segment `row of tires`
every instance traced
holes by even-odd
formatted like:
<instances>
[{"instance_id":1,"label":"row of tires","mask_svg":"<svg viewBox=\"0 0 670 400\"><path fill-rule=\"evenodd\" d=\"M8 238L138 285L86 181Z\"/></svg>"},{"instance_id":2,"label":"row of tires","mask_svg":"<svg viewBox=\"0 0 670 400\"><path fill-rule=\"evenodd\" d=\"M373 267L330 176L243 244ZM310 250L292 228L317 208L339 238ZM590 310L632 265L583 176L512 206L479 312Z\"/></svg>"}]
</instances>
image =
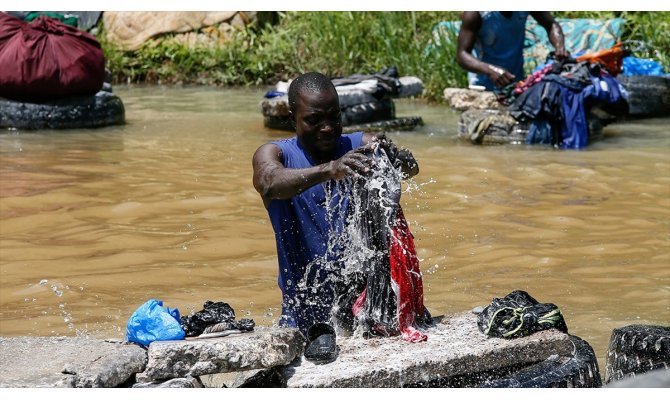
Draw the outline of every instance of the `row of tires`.
<instances>
[{"instance_id":1,"label":"row of tires","mask_svg":"<svg viewBox=\"0 0 670 400\"><path fill-rule=\"evenodd\" d=\"M615 329L612 334L607 354L604 385L608 387L670 387L670 326L631 325ZM544 361L518 370L507 376L486 380L478 387L545 388L565 387L588 388L603 386L600 375L596 357L592 348L587 342L571 334L570 338L574 346L572 357L562 357L554 356Z\"/></svg>"}]
</instances>

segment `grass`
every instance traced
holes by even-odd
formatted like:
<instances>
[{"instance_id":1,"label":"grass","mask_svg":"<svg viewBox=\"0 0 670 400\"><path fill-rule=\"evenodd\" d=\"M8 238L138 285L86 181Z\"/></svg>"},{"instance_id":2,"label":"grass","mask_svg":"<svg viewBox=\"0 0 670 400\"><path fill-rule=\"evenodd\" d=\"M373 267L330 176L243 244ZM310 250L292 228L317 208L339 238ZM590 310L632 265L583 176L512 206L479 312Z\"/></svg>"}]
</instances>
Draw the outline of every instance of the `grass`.
<instances>
[{"instance_id":1,"label":"grass","mask_svg":"<svg viewBox=\"0 0 670 400\"><path fill-rule=\"evenodd\" d=\"M175 84L239 85L262 84L273 84L280 80L287 80L306 71L319 71L331 76L344 76L356 73L373 73L390 66L397 66L400 75L420 76L425 86L425 97L432 100L441 99L444 87L465 87L467 74L457 65L455 58L455 35L435 51L426 52L426 46L431 44L433 27L440 21L458 20L458 12L280 12L279 24L260 27L253 24L245 28L235 28L230 34L230 40L217 47L202 47L188 48L169 35L149 41L136 51L128 52L118 49L104 39L104 26L99 37L115 82ZM670 72L670 12L556 12L555 17L572 18L606 18L621 17L626 19L623 40L641 40L647 46L635 54L639 57L656 59Z\"/></svg>"}]
</instances>

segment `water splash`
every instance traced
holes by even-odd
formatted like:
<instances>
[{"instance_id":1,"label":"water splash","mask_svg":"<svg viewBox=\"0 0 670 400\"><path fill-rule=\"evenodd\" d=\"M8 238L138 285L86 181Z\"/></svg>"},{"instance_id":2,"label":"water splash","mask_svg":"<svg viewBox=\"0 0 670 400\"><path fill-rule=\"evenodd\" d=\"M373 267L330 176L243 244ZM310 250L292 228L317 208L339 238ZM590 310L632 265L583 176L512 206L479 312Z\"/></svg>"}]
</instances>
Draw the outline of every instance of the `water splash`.
<instances>
[{"instance_id":1,"label":"water splash","mask_svg":"<svg viewBox=\"0 0 670 400\"><path fill-rule=\"evenodd\" d=\"M384 270L388 280L376 286L394 290L388 265L381 265L382 260L388 260L389 252L389 244L392 237L393 223L398 210L400 197L402 193L402 175L399 168L395 168L381 147L377 146L374 150L375 166L367 176L350 176L338 181L330 181L323 184L326 194L326 214L328 230L325 254L317 258L306 267L304 275L296 285L300 290L311 294L295 300L297 305L332 308L334 326L348 326L337 321L344 315L348 315L355 299L365 288L368 276L374 276L375 268ZM375 315L360 314L360 320L367 319L382 321L394 318L395 314L382 305L385 301L378 300L379 306L367 309ZM336 291L334 304L322 304L324 300L314 295L330 287ZM353 335L362 335L367 329L358 325ZM348 296L343 307L339 304L344 296ZM381 297L388 298L393 297L394 293L387 293ZM388 321L392 326L394 321Z\"/></svg>"}]
</instances>

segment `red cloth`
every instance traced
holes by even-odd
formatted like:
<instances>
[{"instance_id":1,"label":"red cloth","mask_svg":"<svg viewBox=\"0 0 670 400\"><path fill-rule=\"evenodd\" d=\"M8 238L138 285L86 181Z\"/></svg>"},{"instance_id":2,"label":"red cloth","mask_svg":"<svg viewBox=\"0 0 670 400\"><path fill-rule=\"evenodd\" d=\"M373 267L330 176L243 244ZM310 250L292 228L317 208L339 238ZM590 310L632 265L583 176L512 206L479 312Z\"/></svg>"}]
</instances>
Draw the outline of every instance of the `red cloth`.
<instances>
[{"instance_id":1,"label":"red cloth","mask_svg":"<svg viewBox=\"0 0 670 400\"><path fill-rule=\"evenodd\" d=\"M423 295L423 287L418 258L413 240L413 236L410 231L403 212L399 206L394 225L390 249L390 256L391 276L393 281L397 286L399 328L404 340L412 342L418 342L427 340L427 336L423 334L414 327L416 317L424 312Z\"/></svg>"},{"instance_id":2,"label":"red cloth","mask_svg":"<svg viewBox=\"0 0 670 400\"><path fill-rule=\"evenodd\" d=\"M419 267L419 262L412 236L402 210L399 206L394 223L390 246L390 263L391 275L397 300L398 328L404 340L411 342L421 342L427 340L427 336L414 328L416 317L424 313L422 276ZM353 315L358 315L365 305L367 287L357 299L352 307Z\"/></svg>"},{"instance_id":3,"label":"red cloth","mask_svg":"<svg viewBox=\"0 0 670 400\"><path fill-rule=\"evenodd\" d=\"M27 23L6 13L0 13L0 96L21 101L42 101L77 95L85 95L94 94L101 89L104 77L105 60L100 45L94 36L47 16L40 16L31 23Z\"/></svg>"}]
</instances>

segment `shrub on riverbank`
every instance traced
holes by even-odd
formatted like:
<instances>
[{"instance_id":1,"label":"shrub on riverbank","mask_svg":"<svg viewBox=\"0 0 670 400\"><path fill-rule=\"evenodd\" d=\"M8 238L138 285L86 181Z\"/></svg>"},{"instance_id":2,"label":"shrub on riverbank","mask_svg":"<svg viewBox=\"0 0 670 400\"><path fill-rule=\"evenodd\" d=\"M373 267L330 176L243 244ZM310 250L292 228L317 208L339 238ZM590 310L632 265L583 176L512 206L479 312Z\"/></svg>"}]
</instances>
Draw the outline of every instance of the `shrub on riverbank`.
<instances>
[{"instance_id":1,"label":"shrub on riverbank","mask_svg":"<svg viewBox=\"0 0 670 400\"><path fill-rule=\"evenodd\" d=\"M432 41L432 29L439 21L458 20L458 12L293 12L281 13L278 25L251 26L234 30L229 41L216 48L199 47L189 48L171 39L169 35L148 42L135 52L123 52L104 40L104 34L99 35L111 71L115 82L146 83L173 83L225 85L270 84L289 79L302 72L316 70L332 76L342 76L357 73L372 73L394 64L402 75L420 76L426 86L425 96L430 99L441 99L444 87L465 87L466 76L455 60L455 40L442 45L441 51L426 52L426 46ZM624 29L623 40L640 40L647 46L634 54L639 57L653 58L661 62L666 70L670 70L670 60L667 50L670 46L670 12L556 12L554 16L573 18L603 18L624 17L627 22Z\"/></svg>"},{"instance_id":2,"label":"shrub on riverbank","mask_svg":"<svg viewBox=\"0 0 670 400\"><path fill-rule=\"evenodd\" d=\"M282 12L279 24L273 26L238 28L232 32L230 41L217 48L196 47L191 49L166 37L148 42L135 52L123 52L104 40L104 34L99 35L115 82L178 83L194 83L224 85L273 84L280 80L287 80L302 72L316 70L332 76L342 76L357 73L373 73L392 65L397 67L401 75L419 76L425 82L427 95L436 99L446 86L462 86L466 84L465 73L455 62L455 44L445 47L445 51L426 54L425 49L431 38L431 30L438 21L459 18L455 12Z\"/></svg>"}]
</instances>

